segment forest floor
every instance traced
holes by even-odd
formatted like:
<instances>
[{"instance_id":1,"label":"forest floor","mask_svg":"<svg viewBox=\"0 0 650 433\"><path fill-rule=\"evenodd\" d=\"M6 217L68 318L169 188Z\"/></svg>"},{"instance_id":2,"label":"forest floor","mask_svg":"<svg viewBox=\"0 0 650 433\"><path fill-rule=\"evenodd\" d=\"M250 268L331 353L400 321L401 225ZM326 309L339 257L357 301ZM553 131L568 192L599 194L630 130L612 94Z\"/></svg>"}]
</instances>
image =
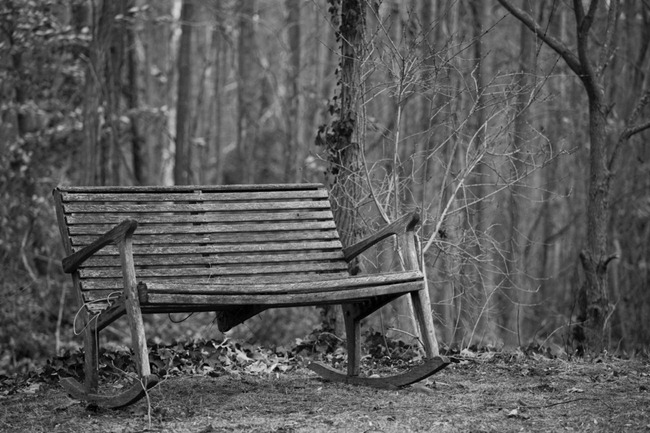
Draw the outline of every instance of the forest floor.
<instances>
[{"instance_id":1,"label":"forest floor","mask_svg":"<svg viewBox=\"0 0 650 433\"><path fill-rule=\"evenodd\" d=\"M81 402L69 398L55 381L30 380L12 388L0 386L0 431L59 432L397 432L553 432L650 432L650 363L647 359L625 360L614 358L570 361L536 354L530 355L487 352L457 359L455 363L423 382L400 391L382 390L325 382L299 362L289 368L274 368L280 364L268 365L241 371L235 369L209 374L182 374L170 376L150 391L148 397L127 408L116 410L88 408Z\"/></svg>"}]
</instances>

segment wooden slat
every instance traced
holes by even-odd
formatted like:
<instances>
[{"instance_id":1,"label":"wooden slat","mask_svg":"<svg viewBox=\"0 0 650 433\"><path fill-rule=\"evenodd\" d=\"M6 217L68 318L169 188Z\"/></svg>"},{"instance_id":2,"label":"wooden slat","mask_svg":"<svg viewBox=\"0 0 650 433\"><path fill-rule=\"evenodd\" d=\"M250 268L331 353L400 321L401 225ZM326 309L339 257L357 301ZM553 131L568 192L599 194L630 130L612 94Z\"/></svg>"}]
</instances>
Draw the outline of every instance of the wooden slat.
<instances>
[{"instance_id":1,"label":"wooden slat","mask_svg":"<svg viewBox=\"0 0 650 433\"><path fill-rule=\"evenodd\" d=\"M290 242L268 243L246 243L222 245L194 245L188 246L184 245L162 246L134 245L134 255L164 255L203 254L225 254L259 252L286 252L290 251L303 252L310 250L335 250L340 249L340 241L336 240L331 241L317 242ZM95 253L96 256L107 255L115 255L118 253L116 247L112 246L108 246Z\"/></svg>"},{"instance_id":2,"label":"wooden slat","mask_svg":"<svg viewBox=\"0 0 650 433\"><path fill-rule=\"evenodd\" d=\"M231 201L254 200L258 201L284 199L298 200L313 199L322 199L328 197L327 191L323 189L316 190L294 191L273 191L251 192L232 191L214 192L203 192L179 193L175 192L165 193L147 193L129 192L121 193L117 192L107 193L62 193L62 198L63 202L172 202L197 202L220 201Z\"/></svg>"},{"instance_id":3,"label":"wooden slat","mask_svg":"<svg viewBox=\"0 0 650 433\"><path fill-rule=\"evenodd\" d=\"M299 293L247 294L188 294L166 293L149 293L148 298L148 304L170 304L203 305L225 306L246 305L281 306L314 305L331 304L360 301L372 297L411 292L422 287L422 282L409 282L387 285L356 288L346 290Z\"/></svg>"},{"instance_id":4,"label":"wooden slat","mask_svg":"<svg viewBox=\"0 0 650 433\"><path fill-rule=\"evenodd\" d=\"M190 225L145 225L138 228L136 234L180 234L227 233L240 232L244 233L270 231L314 230L322 230L335 228L335 221L313 221L297 223L290 222L280 223L246 223ZM110 225L81 225L77 226L69 226L69 231L71 236L77 235L102 234L114 227Z\"/></svg>"},{"instance_id":5,"label":"wooden slat","mask_svg":"<svg viewBox=\"0 0 650 433\"><path fill-rule=\"evenodd\" d=\"M81 193L136 193L140 192L151 193L170 193L179 192L192 193L197 191L208 192L238 191L243 192L272 191L295 191L321 189L325 188L322 184L314 183L306 183L304 184L256 184L250 185L246 184L236 185L190 185L168 186L61 186L57 188L60 192Z\"/></svg>"},{"instance_id":6,"label":"wooden slat","mask_svg":"<svg viewBox=\"0 0 650 433\"><path fill-rule=\"evenodd\" d=\"M188 285L147 282L148 294L158 293L199 294L209 295L256 294L297 293L311 293L325 291L335 291L363 287L372 287L417 281L421 281L422 273L415 271L381 274L351 277L339 279L327 279L286 283L264 284L237 284L223 285L207 283L208 284Z\"/></svg>"},{"instance_id":7,"label":"wooden slat","mask_svg":"<svg viewBox=\"0 0 650 433\"><path fill-rule=\"evenodd\" d=\"M215 202L203 203L180 203L172 202L148 203L142 204L138 203L128 204L89 204L77 202L64 203L63 206L66 213L140 213L145 212L149 213L160 212L222 212L245 211L262 211L309 209L329 209L330 205L329 200L315 200L313 201L262 201L213 203Z\"/></svg>"},{"instance_id":8,"label":"wooden slat","mask_svg":"<svg viewBox=\"0 0 650 433\"><path fill-rule=\"evenodd\" d=\"M304 272L293 274L265 274L253 275L221 276L209 278L211 283L218 284L250 284L283 283L301 281L313 281L327 277L332 278L345 278L349 276L347 272L317 273L310 273ZM80 287L86 297L90 292L105 291L100 293L106 295L122 289L123 285L121 279L116 278L112 279L93 279L80 281ZM145 283L152 283L188 285L200 285L206 283L206 279L203 275L198 277L182 277L144 278L139 280Z\"/></svg>"},{"instance_id":9,"label":"wooden slat","mask_svg":"<svg viewBox=\"0 0 650 433\"><path fill-rule=\"evenodd\" d=\"M304 211L282 212L247 212L227 213L215 212L204 214L185 213L181 214L147 214L129 213L83 214L68 215L66 219L67 225L94 224L119 224L125 219L136 219L140 225L153 224L198 223L248 222L261 221L265 222L288 221L321 220L329 220L333 218L331 211Z\"/></svg>"},{"instance_id":10,"label":"wooden slat","mask_svg":"<svg viewBox=\"0 0 650 433\"><path fill-rule=\"evenodd\" d=\"M296 253L242 255L238 254L228 255L211 255L207 256L197 255L195 256L187 255L180 257L176 255L136 256L135 261L136 267L149 266L192 265L225 264L256 263L276 263L281 262L285 263L315 261L319 262L326 261L342 260L343 256L341 250L334 250L325 252L314 252L295 254ZM120 267L120 262L118 256L95 256L87 260L81 268L100 267Z\"/></svg>"},{"instance_id":11,"label":"wooden slat","mask_svg":"<svg viewBox=\"0 0 650 433\"><path fill-rule=\"evenodd\" d=\"M211 276L234 275L247 275L264 274L287 273L310 272L325 272L330 271L339 272L347 270L347 265L343 262L307 262L309 263L261 265L257 264L253 266L244 264L225 266L217 265L206 267L183 267L179 266L171 268L138 269L137 274L137 279L194 276L205 276L208 282ZM80 270L80 275L82 279L113 278L118 278L122 276L122 269L103 269L90 268Z\"/></svg>"},{"instance_id":12,"label":"wooden slat","mask_svg":"<svg viewBox=\"0 0 650 433\"><path fill-rule=\"evenodd\" d=\"M134 244L159 244L163 245L176 244L206 244L241 243L242 237L240 233L184 234L165 235L167 234L144 235L140 234L136 231L134 235ZM338 233L333 229L321 230L300 231L247 233L245 237L247 242L277 242L298 241L317 240L321 241L330 240L338 240ZM98 235L76 235L71 238L71 245L78 247L88 245L97 239Z\"/></svg>"}]
</instances>

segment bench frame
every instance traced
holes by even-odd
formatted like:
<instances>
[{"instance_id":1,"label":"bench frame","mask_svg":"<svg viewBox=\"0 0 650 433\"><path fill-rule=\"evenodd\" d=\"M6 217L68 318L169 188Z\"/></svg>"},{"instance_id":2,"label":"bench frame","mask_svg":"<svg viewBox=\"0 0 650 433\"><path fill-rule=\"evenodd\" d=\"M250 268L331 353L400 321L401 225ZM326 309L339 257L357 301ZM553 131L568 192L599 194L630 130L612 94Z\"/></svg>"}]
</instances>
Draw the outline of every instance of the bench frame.
<instances>
[{"instance_id":1,"label":"bench frame","mask_svg":"<svg viewBox=\"0 0 650 433\"><path fill-rule=\"evenodd\" d=\"M256 295L251 302L250 295L239 311L226 310L217 314L219 327L226 330L268 308L277 306L341 304L344 314L348 360L347 372L343 373L316 361L308 367L328 380L380 388L396 389L420 381L449 365L449 360L439 355L433 324L428 289L420 272L414 232L419 222L418 212L412 212L395 221L367 238L343 250L343 256L348 263L372 246L391 236L397 236L406 271L412 271L410 276L416 275L419 282L415 289L376 294L377 290L371 286L364 290L362 299L346 299L346 291L335 292L340 299L324 300L309 292L278 297L273 292L277 284L267 286L269 293ZM146 395L147 390L158 383L159 378L151 373L142 314L165 312L213 311L224 304L197 303L190 306L183 301L176 308L171 302L160 308L148 302L150 287L138 280L133 250L133 236L138 226L137 219L125 219L90 244L75 250L70 238L62 196L66 191L103 191L95 187L59 188L53 191L56 212L66 256L62 261L63 271L72 274L78 302L83 307L84 302L79 283L79 270L87 260L109 245L116 245L119 252L123 283L123 295L100 313L83 308L85 364L85 379L83 385L72 378L61 379L61 385L75 398L96 405L113 408L123 407L132 404ZM404 294L410 294L420 331L421 338L427 358L424 363L402 374L381 378L360 377L361 346L360 341L360 322L365 317ZM116 395L106 395L98 393L99 377L98 366L98 332L123 315L126 315L132 338L132 348L139 380L129 389ZM178 299L186 299L196 287L189 286L184 297L176 293ZM214 290L214 287L201 286L201 291ZM354 276L350 276L350 282L361 281ZM138 187L136 191L148 191L147 187ZM162 187L149 187L158 190Z\"/></svg>"}]
</instances>

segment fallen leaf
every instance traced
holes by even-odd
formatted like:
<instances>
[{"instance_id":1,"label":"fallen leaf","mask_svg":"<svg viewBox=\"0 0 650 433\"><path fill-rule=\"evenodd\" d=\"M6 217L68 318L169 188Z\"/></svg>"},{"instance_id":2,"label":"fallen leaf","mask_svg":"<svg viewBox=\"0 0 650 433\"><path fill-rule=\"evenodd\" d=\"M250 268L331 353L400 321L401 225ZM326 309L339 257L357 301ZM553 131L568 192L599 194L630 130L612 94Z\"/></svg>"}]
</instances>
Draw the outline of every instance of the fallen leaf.
<instances>
[{"instance_id":1,"label":"fallen leaf","mask_svg":"<svg viewBox=\"0 0 650 433\"><path fill-rule=\"evenodd\" d=\"M512 409L507 415L508 418L516 417L520 414L519 413L518 409Z\"/></svg>"},{"instance_id":2,"label":"fallen leaf","mask_svg":"<svg viewBox=\"0 0 650 433\"><path fill-rule=\"evenodd\" d=\"M574 387L566 391L569 393L583 393L584 391L583 389L575 387Z\"/></svg>"},{"instance_id":3,"label":"fallen leaf","mask_svg":"<svg viewBox=\"0 0 650 433\"><path fill-rule=\"evenodd\" d=\"M33 383L27 387L19 390L20 393L29 394L34 394L39 391L41 384Z\"/></svg>"}]
</instances>

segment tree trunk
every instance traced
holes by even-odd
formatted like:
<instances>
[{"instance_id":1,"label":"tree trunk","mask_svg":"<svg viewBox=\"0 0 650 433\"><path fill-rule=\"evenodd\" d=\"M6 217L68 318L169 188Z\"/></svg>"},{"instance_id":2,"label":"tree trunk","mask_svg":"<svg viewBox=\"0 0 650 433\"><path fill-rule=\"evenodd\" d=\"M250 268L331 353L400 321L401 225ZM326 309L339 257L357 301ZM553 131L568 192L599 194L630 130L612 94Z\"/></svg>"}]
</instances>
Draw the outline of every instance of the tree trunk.
<instances>
[{"instance_id":1,"label":"tree trunk","mask_svg":"<svg viewBox=\"0 0 650 433\"><path fill-rule=\"evenodd\" d=\"M234 175L232 180L244 183L252 183L255 176L255 168L254 153L259 131L260 98L259 79L259 63L256 58L257 52L257 45L255 39L254 15L257 8L255 0L241 1L238 5L239 23L238 56L238 114L237 137L237 155L239 171Z\"/></svg>"},{"instance_id":2,"label":"tree trunk","mask_svg":"<svg viewBox=\"0 0 650 433\"><path fill-rule=\"evenodd\" d=\"M217 24L214 28L212 34L212 41L214 53L214 80L213 109L212 111L213 119L210 130L210 140L208 146L208 152L206 172L209 173L207 177L211 183L219 185L223 184L224 174L223 132L224 126L224 121L223 117L225 101L225 93L223 88L227 78L228 70L228 45L225 40L225 27L223 23L225 11L220 3L216 5L215 20Z\"/></svg>"},{"instance_id":3,"label":"tree trunk","mask_svg":"<svg viewBox=\"0 0 650 433\"><path fill-rule=\"evenodd\" d=\"M300 138L300 126L302 122L301 112L302 100L300 92L301 46L300 4L299 0L286 0L286 7L288 12L287 25L287 37L289 49L289 62L287 76L287 104L288 108L287 117L287 137L284 150L285 156L284 179L288 182L298 182L300 178L298 163L299 163L299 151L301 147Z\"/></svg>"},{"instance_id":4,"label":"tree trunk","mask_svg":"<svg viewBox=\"0 0 650 433\"><path fill-rule=\"evenodd\" d=\"M355 140L360 80L360 68L359 57L362 45L365 22L365 0L348 0L341 3L339 38L341 45L340 76L340 90L337 109L338 116L325 131L325 135L323 139L323 127L319 132L319 141L326 146L329 162L329 187L333 213L343 246L350 246L358 239L357 211L360 201L360 181L361 163L359 143ZM341 327L335 310L330 307L323 307L323 326L336 331ZM349 266L352 273L358 272L356 261ZM338 21L340 16L334 16L333 21Z\"/></svg>"},{"instance_id":5,"label":"tree trunk","mask_svg":"<svg viewBox=\"0 0 650 433\"><path fill-rule=\"evenodd\" d=\"M355 139L357 124L357 118L360 72L359 54L362 48L362 36L365 23L365 0L348 0L342 2L341 13L340 39L341 43L339 114L338 118L333 124L333 133L328 141L331 168L330 187L334 215L344 248L352 244L357 238L356 227L357 208L359 204L360 188L360 172L361 168L359 143Z\"/></svg>"},{"instance_id":6,"label":"tree trunk","mask_svg":"<svg viewBox=\"0 0 650 433\"><path fill-rule=\"evenodd\" d=\"M126 32L128 54L127 55L127 95L126 93L127 104L130 114L131 141L132 145L131 156L132 167L134 180L136 185L142 185L146 182L145 175L146 169L144 155L144 141L141 135L139 126L140 120L138 113L140 106L140 102L138 68L138 61L136 56L135 37L135 29L130 25Z\"/></svg>"},{"instance_id":7,"label":"tree trunk","mask_svg":"<svg viewBox=\"0 0 650 433\"><path fill-rule=\"evenodd\" d=\"M586 349L599 353L608 347L608 320L610 311L607 272L609 260L606 256L608 227L610 212L608 200L610 181L606 166L606 151L607 139L606 116L602 92L595 83L585 83L589 100L589 122L590 156L589 189L587 208L587 219L586 248L581 251L580 257L585 277L585 281L580 289L578 322L585 325L579 326L585 334L576 333L579 345L578 349L581 354Z\"/></svg>"},{"instance_id":8,"label":"tree trunk","mask_svg":"<svg viewBox=\"0 0 650 433\"><path fill-rule=\"evenodd\" d=\"M110 50L115 27L114 18L118 12L118 2L110 1L101 1L97 9L100 13L92 19L93 35L90 45L90 60L86 74L84 106L84 139L86 147L86 169L84 181L85 185L105 185L109 182L111 166L111 144L116 132L111 118L113 104L107 104L106 95L112 94L113 80L107 73L111 65ZM107 124L112 136L110 140L104 133L105 124ZM104 111L99 111L103 105Z\"/></svg>"},{"instance_id":9,"label":"tree trunk","mask_svg":"<svg viewBox=\"0 0 650 433\"><path fill-rule=\"evenodd\" d=\"M190 168L191 160L190 128L192 116L191 110L192 86L192 38L194 15L194 0L183 0L181 8L181 33L178 58L178 82L176 112L176 125L174 179L175 185L191 184L191 172Z\"/></svg>"}]
</instances>

